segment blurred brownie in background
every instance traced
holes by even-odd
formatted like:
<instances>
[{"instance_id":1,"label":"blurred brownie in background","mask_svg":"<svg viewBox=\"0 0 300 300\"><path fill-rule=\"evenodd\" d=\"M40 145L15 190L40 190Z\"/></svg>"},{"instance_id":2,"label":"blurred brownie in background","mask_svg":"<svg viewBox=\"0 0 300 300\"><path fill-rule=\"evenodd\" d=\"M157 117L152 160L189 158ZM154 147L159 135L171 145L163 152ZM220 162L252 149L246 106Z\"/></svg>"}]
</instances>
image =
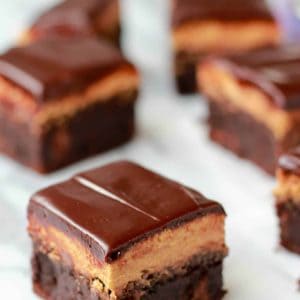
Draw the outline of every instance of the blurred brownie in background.
<instances>
[{"instance_id":1,"label":"blurred brownie in background","mask_svg":"<svg viewBox=\"0 0 300 300\"><path fill-rule=\"evenodd\" d=\"M32 265L34 291L45 299L105 299L190 300L194 299L221 300L223 293L222 266L228 250L225 244L225 234L224 229L225 213L221 205L206 198L198 192L127 161L120 161L77 175L66 181L40 191L31 198L28 210L28 230L33 242L33 252Z\"/></svg>"},{"instance_id":2,"label":"blurred brownie in background","mask_svg":"<svg viewBox=\"0 0 300 300\"><path fill-rule=\"evenodd\" d=\"M119 0L65 0L42 15L38 19L28 30L24 32L21 38L21 43L26 44L39 39L54 35L69 36L85 36L95 34L112 42L116 45L119 45L120 41L120 21Z\"/></svg>"},{"instance_id":3,"label":"blurred brownie in background","mask_svg":"<svg viewBox=\"0 0 300 300\"><path fill-rule=\"evenodd\" d=\"M41 40L24 47L14 48L0 56L0 150L26 165L40 172L49 172L85 157L119 145L129 140L134 132L134 106L138 91L139 77L135 68L121 56L120 51L110 44L93 37L52 37L45 40Z\"/></svg>"},{"instance_id":4,"label":"blurred brownie in background","mask_svg":"<svg viewBox=\"0 0 300 300\"><path fill-rule=\"evenodd\" d=\"M280 157L277 175L278 184L274 192L277 202L276 200L277 213L280 221L281 239L281 244L290 251L300 254L300 148L298 147L288 152Z\"/></svg>"},{"instance_id":5,"label":"blurred brownie in background","mask_svg":"<svg viewBox=\"0 0 300 300\"><path fill-rule=\"evenodd\" d=\"M196 88L195 67L198 61L209 54L216 53L223 53L242 52L254 49L278 44L281 39L281 32L265 0L220 0L216 1L212 0L172 0L173 7L172 18L172 34L176 82L177 82L178 91L185 94L195 92Z\"/></svg>"},{"instance_id":6,"label":"blurred brownie in background","mask_svg":"<svg viewBox=\"0 0 300 300\"><path fill-rule=\"evenodd\" d=\"M210 115L208 120L211 139L231 150L240 156L254 162L270 174L275 174L277 160L280 154L300 144L300 45L290 45L280 47L254 51L247 54L234 55L223 58L209 58L198 67L198 79L200 88L209 101Z\"/></svg>"}]
</instances>

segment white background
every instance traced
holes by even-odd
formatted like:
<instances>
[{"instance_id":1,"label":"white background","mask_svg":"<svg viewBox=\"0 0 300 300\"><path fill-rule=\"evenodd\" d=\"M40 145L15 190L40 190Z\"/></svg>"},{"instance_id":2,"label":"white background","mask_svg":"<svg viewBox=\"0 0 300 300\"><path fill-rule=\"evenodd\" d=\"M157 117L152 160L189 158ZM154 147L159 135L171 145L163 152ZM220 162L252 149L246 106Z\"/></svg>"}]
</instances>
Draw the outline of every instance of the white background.
<instances>
[{"instance_id":1,"label":"white background","mask_svg":"<svg viewBox=\"0 0 300 300\"><path fill-rule=\"evenodd\" d=\"M274 180L249 163L239 159L207 140L207 129L205 125L206 107L205 103L199 96L189 97L180 97L175 93L170 75L171 63L168 29L169 16L166 0L123 0L125 36L124 41L126 53L139 67L143 75L143 84L138 109L138 131L134 140L125 146L88 160L47 177L39 176L0 156L0 299L35 299L31 291L29 262L30 256L30 242L26 233L26 208L30 195L39 188L64 179L76 172L117 159L131 159L193 187L223 204L228 214L226 230L230 254L225 263L225 286L228 291L225 300L295 300L300 298L297 288L297 281L300 276L300 258L280 248L277 241L277 220L275 216L272 188L275 184ZM7 48L15 39L24 26L45 6L54 1L28 0L0 0L0 48Z\"/></svg>"}]
</instances>

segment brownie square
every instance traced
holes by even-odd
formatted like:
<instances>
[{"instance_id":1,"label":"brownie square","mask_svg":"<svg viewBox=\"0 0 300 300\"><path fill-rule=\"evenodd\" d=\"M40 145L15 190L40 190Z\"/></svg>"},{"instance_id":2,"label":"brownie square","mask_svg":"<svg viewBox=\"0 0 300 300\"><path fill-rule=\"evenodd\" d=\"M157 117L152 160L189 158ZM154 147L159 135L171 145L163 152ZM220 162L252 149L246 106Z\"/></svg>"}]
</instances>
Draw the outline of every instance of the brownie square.
<instances>
[{"instance_id":1,"label":"brownie square","mask_svg":"<svg viewBox=\"0 0 300 300\"><path fill-rule=\"evenodd\" d=\"M14 48L0 56L0 150L22 163L42 173L49 172L89 156L122 144L130 139L134 131L134 104L137 96L139 77L135 68L123 58L118 50L106 42L92 37L75 37L69 38L53 37L46 40L41 40L24 47Z\"/></svg>"},{"instance_id":2,"label":"brownie square","mask_svg":"<svg viewBox=\"0 0 300 300\"><path fill-rule=\"evenodd\" d=\"M277 172L277 186L274 192L276 199L276 207L280 225L280 233L281 245L287 249L300 255L300 233L299 235L300 227L300 148L297 147L280 156Z\"/></svg>"},{"instance_id":3,"label":"brownie square","mask_svg":"<svg viewBox=\"0 0 300 300\"><path fill-rule=\"evenodd\" d=\"M174 63L175 75L178 91L184 94L193 93L197 91L196 76L196 64L208 55L208 54L242 52L278 44L281 39L281 34L280 29L265 0L253 0L249 1L239 0L220 0L216 1L206 0L172 0L173 7L172 12L172 35L174 58Z\"/></svg>"},{"instance_id":4,"label":"brownie square","mask_svg":"<svg viewBox=\"0 0 300 300\"><path fill-rule=\"evenodd\" d=\"M119 0L64 0L41 15L30 28L25 31L22 36L20 42L24 44L27 44L37 40L57 35L62 36L81 36L96 35L109 41L116 45L120 46L120 35L121 31L120 20L120 9Z\"/></svg>"},{"instance_id":5,"label":"brownie square","mask_svg":"<svg viewBox=\"0 0 300 300\"><path fill-rule=\"evenodd\" d=\"M224 224L225 214L221 205L206 198L194 190L170 180L128 161L118 161L99 168L79 174L66 181L47 188L35 194L31 199L28 210L28 230L34 245L32 264L33 272L33 286L37 294L46 299L171 299L175 300L188 299L199 299L216 300L222 298L222 262L227 253L224 238Z\"/></svg>"},{"instance_id":6,"label":"brownie square","mask_svg":"<svg viewBox=\"0 0 300 300\"><path fill-rule=\"evenodd\" d=\"M285 46L253 51L246 54L235 55L224 57L209 58L204 63L199 65L198 74L199 87L209 101L210 113L208 120L211 139L222 145L242 157L252 161L270 174L275 175L278 157L283 153L296 146L300 143L300 75L299 71L300 63L300 45L287 45Z\"/></svg>"}]
</instances>

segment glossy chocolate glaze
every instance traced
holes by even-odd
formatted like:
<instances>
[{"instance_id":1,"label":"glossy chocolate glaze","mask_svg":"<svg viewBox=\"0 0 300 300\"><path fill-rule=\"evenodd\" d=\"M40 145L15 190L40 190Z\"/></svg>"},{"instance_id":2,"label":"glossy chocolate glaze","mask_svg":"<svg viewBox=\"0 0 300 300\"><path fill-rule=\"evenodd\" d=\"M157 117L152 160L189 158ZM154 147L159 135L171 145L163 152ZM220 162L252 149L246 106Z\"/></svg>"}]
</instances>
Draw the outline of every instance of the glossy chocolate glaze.
<instances>
[{"instance_id":1,"label":"glossy chocolate glaze","mask_svg":"<svg viewBox=\"0 0 300 300\"><path fill-rule=\"evenodd\" d=\"M225 58L226 59L217 59L216 61L229 70L238 79L242 82L252 84L260 88L270 99L275 105L283 109L290 110L300 109L300 45L292 44L294 45L287 45L276 48L271 48L253 51L245 54L241 54Z\"/></svg>"},{"instance_id":2,"label":"glossy chocolate glaze","mask_svg":"<svg viewBox=\"0 0 300 300\"><path fill-rule=\"evenodd\" d=\"M186 22L216 19L222 21L239 21L264 20L271 21L274 19L267 4L266 0L192 0L173 0L173 10L172 23L174 27L179 26Z\"/></svg>"},{"instance_id":3,"label":"glossy chocolate glaze","mask_svg":"<svg viewBox=\"0 0 300 300\"><path fill-rule=\"evenodd\" d=\"M67 181L42 190L32 197L28 215L35 214L41 221L55 226L67 234L72 234L91 250L100 261L112 261L121 256L123 252L136 242L168 227L174 227L194 218L213 213L224 214L222 207L217 203L209 200L197 192L193 190L145 169L133 163L125 161L120 161L78 175Z\"/></svg>"},{"instance_id":4,"label":"glossy chocolate glaze","mask_svg":"<svg viewBox=\"0 0 300 300\"><path fill-rule=\"evenodd\" d=\"M95 29L94 30L93 18L99 14L109 4L114 0L67 0L60 3L42 15L35 23L32 28L36 33L41 34L57 33L74 34L80 34L84 35L93 33Z\"/></svg>"},{"instance_id":5,"label":"glossy chocolate glaze","mask_svg":"<svg viewBox=\"0 0 300 300\"><path fill-rule=\"evenodd\" d=\"M28 46L16 48L12 49L0 56L0 76L3 76L17 86L23 89L32 95L38 103L61 97L76 92L85 88L94 81L99 79L111 71L123 65L130 65L123 58L118 50L106 42L92 37L52 37L45 40L38 41Z\"/></svg>"},{"instance_id":6,"label":"glossy chocolate glaze","mask_svg":"<svg viewBox=\"0 0 300 300\"><path fill-rule=\"evenodd\" d=\"M279 166L282 170L293 173L299 176L300 176L300 147L298 147L291 150L287 153L282 155L279 160Z\"/></svg>"}]
</instances>

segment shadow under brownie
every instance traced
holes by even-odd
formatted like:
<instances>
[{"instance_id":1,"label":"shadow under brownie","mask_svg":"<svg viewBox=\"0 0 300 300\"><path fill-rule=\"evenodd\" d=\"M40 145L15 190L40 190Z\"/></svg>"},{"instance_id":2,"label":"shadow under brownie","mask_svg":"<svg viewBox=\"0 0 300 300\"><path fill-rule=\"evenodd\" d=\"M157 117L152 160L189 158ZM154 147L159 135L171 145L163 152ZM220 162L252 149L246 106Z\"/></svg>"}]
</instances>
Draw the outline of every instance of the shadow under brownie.
<instances>
[{"instance_id":1,"label":"shadow under brownie","mask_svg":"<svg viewBox=\"0 0 300 300\"><path fill-rule=\"evenodd\" d=\"M216 300L222 298L222 262L227 253L224 237L224 224L225 214L221 205L206 198L198 192L127 161L120 161L75 176L71 179L43 190L33 196L28 209L29 231L34 247L32 263L34 290L45 299L146 299L199 299Z\"/></svg>"}]
</instances>

